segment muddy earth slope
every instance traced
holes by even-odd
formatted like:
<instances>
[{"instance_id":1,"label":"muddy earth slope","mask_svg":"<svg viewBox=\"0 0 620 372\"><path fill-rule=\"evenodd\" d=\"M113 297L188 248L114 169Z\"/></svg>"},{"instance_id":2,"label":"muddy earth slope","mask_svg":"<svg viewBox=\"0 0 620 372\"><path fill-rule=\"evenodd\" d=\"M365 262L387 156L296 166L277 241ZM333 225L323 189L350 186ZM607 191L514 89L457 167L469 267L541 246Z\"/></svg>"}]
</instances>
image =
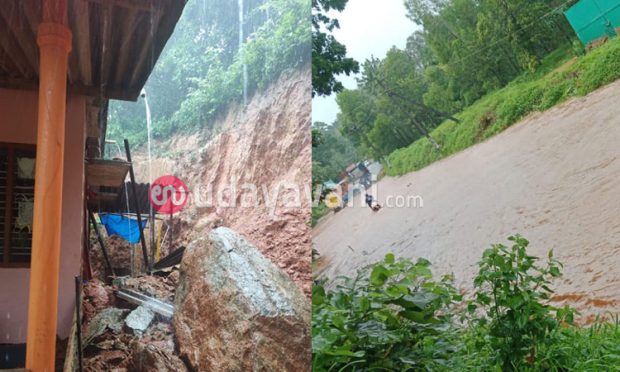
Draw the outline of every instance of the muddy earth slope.
<instances>
[{"instance_id":1,"label":"muddy earth slope","mask_svg":"<svg viewBox=\"0 0 620 372\"><path fill-rule=\"evenodd\" d=\"M245 109L234 105L215 123L204 123L205 130L190 134L184 134L155 145L158 149L152 162L153 177L169 174L176 175L188 185L192 194L186 207L179 215L181 227L175 236L176 244L187 245L207 229L217 226L229 227L246 237L268 258L287 273L309 297L311 285L310 250L311 244L309 182L311 178L311 73L309 64L301 70L282 74L279 80L262 92L253 96ZM140 181L146 181L148 170L144 149L138 149L136 159L136 174Z\"/></svg>"}]
</instances>

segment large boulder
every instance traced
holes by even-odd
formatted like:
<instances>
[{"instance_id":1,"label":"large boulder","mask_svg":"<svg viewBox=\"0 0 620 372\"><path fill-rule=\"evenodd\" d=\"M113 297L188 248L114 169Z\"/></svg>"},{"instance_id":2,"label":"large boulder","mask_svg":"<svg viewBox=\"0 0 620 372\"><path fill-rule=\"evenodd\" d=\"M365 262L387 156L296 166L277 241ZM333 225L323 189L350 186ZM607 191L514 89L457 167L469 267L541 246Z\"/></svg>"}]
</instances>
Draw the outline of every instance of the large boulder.
<instances>
[{"instance_id":1,"label":"large boulder","mask_svg":"<svg viewBox=\"0 0 620 372\"><path fill-rule=\"evenodd\" d=\"M196 370L205 371L311 371L311 305L302 292L285 273L260 254L258 250L237 233L227 228L221 227L210 232L207 236L192 242L185 251L181 266L181 272L175 300L175 331L181 356Z\"/></svg>"}]
</instances>

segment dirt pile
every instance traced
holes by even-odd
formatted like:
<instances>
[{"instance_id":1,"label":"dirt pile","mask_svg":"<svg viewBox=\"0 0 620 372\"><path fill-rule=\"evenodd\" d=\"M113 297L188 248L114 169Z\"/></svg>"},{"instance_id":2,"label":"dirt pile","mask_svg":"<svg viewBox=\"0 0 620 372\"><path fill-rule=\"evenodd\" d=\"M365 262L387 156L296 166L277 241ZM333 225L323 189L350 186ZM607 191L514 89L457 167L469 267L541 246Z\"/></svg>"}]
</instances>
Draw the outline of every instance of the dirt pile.
<instances>
[{"instance_id":1,"label":"dirt pile","mask_svg":"<svg viewBox=\"0 0 620 372\"><path fill-rule=\"evenodd\" d=\"M310 303L296 285L279 269L265 258L240 235L229 229L221 227L210 232L207 238L199 238L187 247L181 266L181 275L177 291L175 320L174 324L181 356L189 362L194 370L207 371L309 371L311 363L310 344Z\"/></svg>"},{"instance_id":2,"label":"dirt pile","mask_svg":"<svg viewBox=\"0 0 620 372\"><path fill-rule=\"evenodd\" d=\"M84 371L187 371L186 366L177 355L173 327L170 320L157 315L150 319L143 330L138 331L132 327L131 316L141 308L117 298L113 293L119 286L136 290L162 300L173 301L178 277L178 270L174 269L166 273L156 276L124 277L116 278L112 287L95 278L84 285L83 292L83 316L82 331L84 343Z\"/></svg>"},{"instance_id":3,"label":"dirt pile","mask_svg":"<svg viewBox=\"0 0 620 372\"><path fill-rule=\"evenodd\" d=\"M309 181L311 176L311 72L308 66L301 71L292 72L282 77L274 84L251 99L246 108L233 107L217 123L204 123L219 133L205 141L204 134L179 136L154 147L165 155L156 156L152 164L153 177L169 174L176 175L187 184L191 192L189 203L178 216L186 226L187 235L178 235L178 245L187 244L214 226L227 226L247 237L264 255L286 272L309 297L311 288L310 246L311 242ZM145 154L135 150L136 174L144 179L149 174Z\"/></svg>"}]
</instances>

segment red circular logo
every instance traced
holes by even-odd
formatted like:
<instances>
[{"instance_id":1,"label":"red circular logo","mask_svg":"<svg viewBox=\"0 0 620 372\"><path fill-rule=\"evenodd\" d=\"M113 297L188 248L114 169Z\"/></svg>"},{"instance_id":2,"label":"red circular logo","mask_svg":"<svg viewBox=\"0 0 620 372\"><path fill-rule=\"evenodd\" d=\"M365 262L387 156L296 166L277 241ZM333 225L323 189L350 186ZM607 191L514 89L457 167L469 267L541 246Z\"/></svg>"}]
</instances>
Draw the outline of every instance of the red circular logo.
<instances>
[{"instance_id":1,"label":"red circular logo","mask_svg":"<svg viewBox=\"0 0 620 372\"><path fill-rule=\"evenodd\" d=\"M167 214L172 214L181 210L185 205L188 199L189 191L187 187L183 181L176 177L171 175L168 175L157 178L151 185L149 191L149 200L155 210L160 213Z\"/></svg>"}]
</instances>

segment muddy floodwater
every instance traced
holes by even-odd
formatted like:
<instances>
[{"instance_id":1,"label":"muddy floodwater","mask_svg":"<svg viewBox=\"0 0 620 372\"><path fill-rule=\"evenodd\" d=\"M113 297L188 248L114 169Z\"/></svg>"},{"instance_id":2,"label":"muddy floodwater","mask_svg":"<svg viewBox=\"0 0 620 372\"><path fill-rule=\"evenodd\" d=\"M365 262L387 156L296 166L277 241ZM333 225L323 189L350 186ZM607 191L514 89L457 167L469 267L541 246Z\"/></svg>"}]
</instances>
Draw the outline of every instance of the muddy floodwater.
<instances>
[{"instance_id":1,"label":"muddy floodwater","mask_svg":"<svg viewBox=\"0 0 620 372\"><path fill-rule=\"evenodd\" d=\"M384 205L392 195L392 205L399 201L394 196L421 196L423 203L422 207L410 197L411 207L386 207L376 213L358 203L322 221L313 231L313 243L325 262L320 274L333 278L338 275L350 275L358 268L382 259L387 252L411 258L424 257L432 261L434 275L453 273L458 287L469 292L482 251L492 243L505 242L508 235L520 233L530 241L531 253L545 258L548 249L553 248L557 258L564 263L563 276L554 282L554 305L570 304L582 312L581 323L590 323L597 314L620 313L620 82L616 82L584 97L574 99L548 111L531 115L493 138L418 171L396 178L386 177L376 185L376 197Z\"/></svg>"}]
</instances>

